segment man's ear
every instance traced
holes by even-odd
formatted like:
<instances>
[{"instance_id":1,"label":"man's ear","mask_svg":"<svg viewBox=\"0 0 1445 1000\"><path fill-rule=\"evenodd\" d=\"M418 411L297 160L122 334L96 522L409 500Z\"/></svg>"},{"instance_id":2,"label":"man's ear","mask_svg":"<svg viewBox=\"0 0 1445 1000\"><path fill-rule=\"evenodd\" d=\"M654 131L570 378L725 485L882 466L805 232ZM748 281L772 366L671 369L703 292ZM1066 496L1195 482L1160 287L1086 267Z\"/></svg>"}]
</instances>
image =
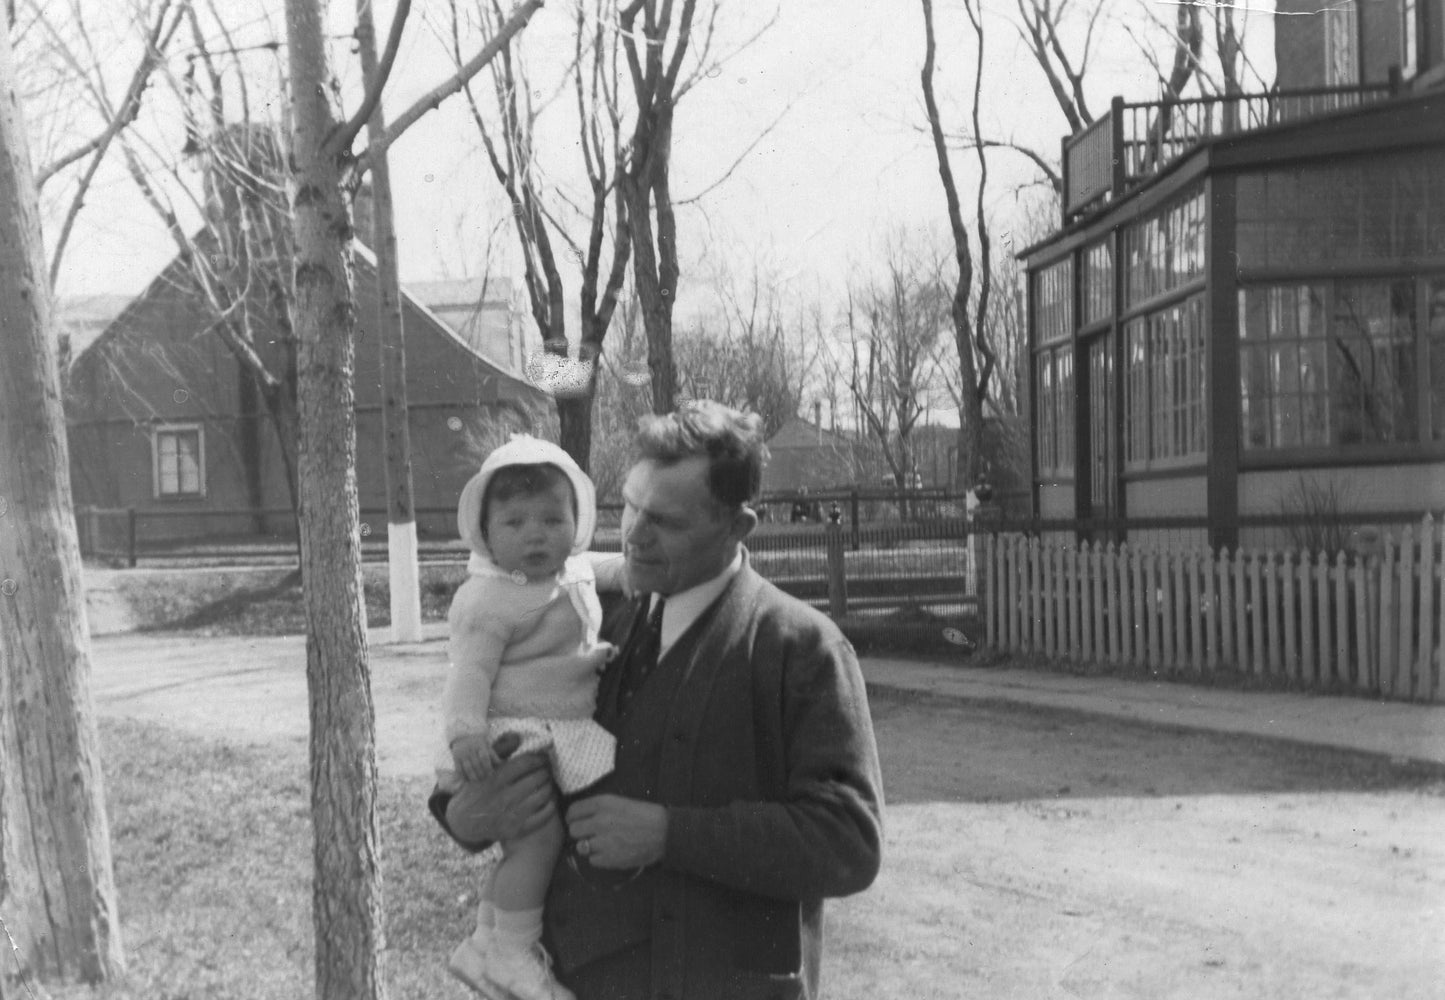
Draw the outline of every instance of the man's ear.
<instances>
[{"instance_id":1,"label":"man's ear","mask_svg":"<svg viewBox=\"0 0 1445 1000\"><path fill-rule=\"evenodd\" d=\"M756 526L759 520L756 512L751 507L744 505L735 512L730 527L730 536L733 541L740 542L746 538Z\"/></svg>"}]
</instances>

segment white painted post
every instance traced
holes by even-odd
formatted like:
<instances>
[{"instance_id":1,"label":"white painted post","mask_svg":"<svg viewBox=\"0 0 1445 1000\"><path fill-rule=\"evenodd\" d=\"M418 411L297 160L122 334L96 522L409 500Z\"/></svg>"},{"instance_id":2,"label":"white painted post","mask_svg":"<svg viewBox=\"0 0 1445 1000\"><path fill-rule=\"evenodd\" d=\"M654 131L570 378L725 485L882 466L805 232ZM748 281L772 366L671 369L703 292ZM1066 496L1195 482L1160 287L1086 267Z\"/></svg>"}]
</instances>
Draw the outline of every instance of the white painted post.
<instances>
[{"instance_id":1,"label":"white painted post","mask_svg":"<svg viewBox=\"0 0 1445 1000\"><path fill-rule=\"evenodd\" d=\"M1267 647L1268 651L1267 665L1269 674L1276 677L1280 676L1283 672L1281 649L1281 621L1278 582L1278 561L1274 552L1260 553L1261 563L1266 582L1265 597Z\"/></svg>"},{"instance_id":2,"label":"white painted post","mask_svg":"<svg viewBox=\"0 0 1445 1000\"><path fill-rule=\"evenodd\" d=\"M1159 614L1161 635L1161 651L1163 666L1171 671L1177 667L1176 651L1177 629L1174 612L1173 564L1177 554L1169 550L1158 554L1159 560L1158 588L1160 600Z\"/></svg>"},{"instance_id":3,"label":"white painted post","mask_svg":"<svg viewBox=\"0 0 1445 1000\"><path fill-rule=\"evenodd\" d=\"M1144 579L1143 554L1137 549L1131 547L1130 556L1132 625L1130 645L1132 650L1130 661L1136 665L1142 665L1147 662L1148 652L1147 644L1146 587Z\"/></svg>"},{"instance_id":4,"label":"white painted post","mask_svg":"<svg viewBox=\"0 0 1445 1000\"><path fill-rule=\"evenodd\" d=\"M1298 678L1300 674L1296 636L1297 618L1295 600L1295 580L1294 553L1288 549L1281 553L1282 559L1280 567L1283 600L1282 621L1284 652L1284 667L1286 676L1293 680Z\"/></svg>"},{"instance_id":5,"label":"white painted post","mask_svg":"<svg viewBox=\"0 0 1445 1000\"><path fill-rule=\"evenodd\" d=\"M1036 653L1041 652L1043 647L1042 603L1043 577L1041 566L1042 555L1041 550L1041 540L1036 537L1029 540L1029 581L1031 618L1030 629L1030 651Z\"/></svg>"},{"instance_id":6,"label":"white painted post","mask_svg":"<svg viewBox=\"0 0 1445 1000\"><path fill-rule=\"evenodd\" d=\"M1234 554L1235 647L1237 666L1241 673L1248 672L1250 663L1247 640L1248 633L1246 587L1246 555L1243 549L1237 549Z\"/></svg>"},{"instance_id":7,"label":"white painted post","mask_svg":"<svg viewBox=\"0 0 1445 1000\"><path fill-rule=\"evenodd\" d=\"M1359 555L1353 562L1352 575L1355 604L1356 656L1355 681L1360 690L1373 691L1377 690L1377 674L1373 660L1375 647L1370 627L1374 614L1374 574L1377 565L1372 556L1367 563L1365 557ZM1347 613L1348 605L1345 601L1345 556L1342 551L1336 558L1336 590L1340 608L1337 630L1340 640L1340 651L1343 658L1349 648L1347 638ZM1341 666L1341 681L1348 682L1349 678L1342 661Z\"/></svg>"},{"instance_id":8,"label":"white painted post","mask_svg":"<svg viewBox=\"0 0 1445 1000\"><path fill-rule=\"evenodd\" d=\"M1377 616L1379 644L1378 672L1381 692L1385 697L1396 697L1399 693L1396 686L1395 640L1396 634L1394 626L1396 605L1395 596L1395 548L1393 538L1386 533L1384 540L1384 553L1380 575L1380 599Z\"/></svg>"},{"instance_id":9,"label":"white painted post","mask_svg":"<svg viewBox=\"0 0 1445 1000\"><path fill-rule=\"evenodd\" d=\"M1089 570L1091 581L1093 604L1093 641L1091 655L1096 662L1104 662L1106 655L1106 620L1104 601L1105 590L1103 576L1104 568L1102 544L1095 542L1090 553Z\"/></svg>"},{"instance_id":10,"label":"white painted post","mask_svg":"<svg viewBox=\"0 0 1445 1000\"><path fill-rule=\"evenodd\" d=\"M1395 676L1395 690L1398 697L1414 697L1412 676L1415 658L1413 644L1415 633L1413 610L1415 595L1415 546L1413 529L1407 525L1402 535L1400 554L1398 588L1398 639L1396 652L1397 666Z\"/></svg>"},{"instance_id":11,"label":"white painted post","mask_svg":"<svg viewBox=\"0 0 1445 1000\"><path fill-rule=\"evenodd\" d=\"M1188 556L1188 615L1191 641L1190 664L1195 675L1202 674L1204 662L1204 649L1203 632L1205 608L1201 600L1200 567L1200 550L1192 549Z\"/></svg>"},{"instance_id":12,"label":"white painted post","mask_svg":"<svg viewBox=\"0 0 1445 1000\"><path fill-rule=\"evenodd\" d=\"M1121 562L1118 550L1112 541L1106 544L1104 559L1106 578L1106 599L1109 624L1108 661L1116 667L1122 663L1120 650L1121 634L1121 612L1119 601L1118 576Z\"/></svg>"},{"instance_id":13,"label":"white painted post","mask_svg":"<svg viewBox=\"0 0 1445 1000\"><path fill-rule=\"evenodd\" d=\"M1298 572L1299 605L1300 609L1301 675L1306 684L1315 685L1319 680L1318 666L1315 655L1313 613L1315 605L1312 585L1313 573L1313 554L1306 549L1301 554Z\"/></svg>"},{"instance_id":14,"label":"white painted post","mask_svg":"<svg viewBox=\"0 0 1445 1000\"><path fill-rule=\"evenodd\" d=\"M1435 595L1434 584L1437 568L1435 553L1435 521L1428 513L1423 520L1421 525L1419 574L1420 580L1420 631L1415 670L1415 697L1419 700L1432 700L1435 695L1435 681L1433 668L1434 650L1434 637L1433 632Z\"/></svg>"},{"instance_id":15,"label":"white painted post","mask_svg":"<svg viewBox=\"0 0 1445 1000\"><path fill-rule=\"evenodd\" d=\"M998 603L996 595L997 591L994 581L995 565L995 553L994 536L990 534L984 538L984 584L983 605L985 610L986 640L989 649L997 649L997 635L995 621L996 607Z\"/></svg>"},{"instance_id":16,"label":"white painted post","mask_svg":"<svg viewBox=\"0 0 1445 1000\"><path fill-rule=\"evenodd\" d=\"M1252 626L1253 632L1251 672L1258 674L1262 673L1266 664L1264 644L1265 638L1265 614L1266 602L1261 580L1263 553L1250 552L1249 557L1250 599L1252 603Z\"/></svg>"},{"instance_id":17,"label":"white painted post","mask_svg":"<svg viewBox=\"0 0 1445 1000\"><path fill-rule=\"evenodd\" d=\"M1158 556L1157 552L1149 551L1144 554L1145 596L1147 635L1147 651L1145 659L1146 666L1154 668L1162 663L1159 629L1159 613L1160 597L1157 584L1156 563Z\"/></svg>"},{"instance_id":18,"label":"white painted post","mask_svg":"<svg viewBox=\"0 0 1445 1000\"><path fill-rule=\"evenodd\" d=\"M1232 557L1227 547L1221 547L1218 557L1217 566L1220 620L1220 663L1235 663L1234 612L1232 587L1233 569Z\"/></svg>"}]
</instances>

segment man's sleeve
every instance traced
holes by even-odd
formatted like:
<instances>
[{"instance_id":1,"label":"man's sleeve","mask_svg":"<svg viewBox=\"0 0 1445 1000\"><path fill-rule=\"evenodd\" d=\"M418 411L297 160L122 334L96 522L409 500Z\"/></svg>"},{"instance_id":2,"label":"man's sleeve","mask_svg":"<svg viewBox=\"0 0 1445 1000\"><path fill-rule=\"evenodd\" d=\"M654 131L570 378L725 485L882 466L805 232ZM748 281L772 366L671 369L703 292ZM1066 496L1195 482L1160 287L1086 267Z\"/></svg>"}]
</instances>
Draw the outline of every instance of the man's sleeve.
<instances>
[{"instance_id":1,"label":"man's sleeve","mask_svg":"<svg viewBox=\"0 0 1445 1000\"><path fill-rule=\"evenodd\" d=\"M451 830L446 817L447 808L454 796L452 792L445 791L438 786L434 786L427 800L428 810L447 835L457 844L470 853L478 853L490 846L491 841L469 842L461 839Z\"/></svg>"},{"instance_id":2,"label":"man's sleeve","mask_svg":"<svg viewBox=\"0 0 1445 1000\"><path fill-rule=\"evenodd\" d=\"M671 807L664 864L744 891L778 898L805 899L852 894L870 886L881 863L883 793L878 755L861 671L852 647L837 633L810 651L790 651L783 666L781 706L782 789L777 801L738 802L720 808Z\"/></svg>"}]
</instances>

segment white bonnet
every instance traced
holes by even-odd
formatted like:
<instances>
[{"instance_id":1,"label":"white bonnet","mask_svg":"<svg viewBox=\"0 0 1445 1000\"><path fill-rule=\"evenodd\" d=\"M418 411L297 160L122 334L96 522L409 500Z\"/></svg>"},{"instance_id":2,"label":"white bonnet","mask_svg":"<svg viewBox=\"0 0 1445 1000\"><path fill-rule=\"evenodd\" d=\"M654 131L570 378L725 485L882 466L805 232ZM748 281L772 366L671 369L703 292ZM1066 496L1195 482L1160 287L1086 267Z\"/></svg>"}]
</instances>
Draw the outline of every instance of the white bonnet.
<instances>
[{"instance_id":1,"label":"white bonnet","mask_svg":"<svg viewBox=\"0 0 1445 1000\"><path fill-rule=\"evenodd\" d=\"M457 518L460 536L474 552L487 554L488 550L482 535L481 516L486 487L497 470L512 465L549 464L561 469L570 482L576 501L576 533L572 554L579 554L589 549L596 522L595 485L571 457L557 445L528 435L514 434L510 440L490 453L477 473L467 482L460 495Z\"/></svg>"}]
</instances>

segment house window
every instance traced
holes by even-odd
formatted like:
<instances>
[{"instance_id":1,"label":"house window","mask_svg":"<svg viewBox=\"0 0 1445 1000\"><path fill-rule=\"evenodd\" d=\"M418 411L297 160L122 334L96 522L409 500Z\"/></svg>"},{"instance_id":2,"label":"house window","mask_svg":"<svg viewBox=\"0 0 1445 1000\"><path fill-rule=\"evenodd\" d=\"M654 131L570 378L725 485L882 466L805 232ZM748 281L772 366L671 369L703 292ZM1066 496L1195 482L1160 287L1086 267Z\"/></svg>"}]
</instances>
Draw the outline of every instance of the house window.
<instances>
[{"instance_id":1,"label":"house window","mask_svg":"<svg viewBox=\"0 0 1445 1000\"><path fill-rule=\"evenodd\" d=\"M1418 13L1416 0L1402 0L1400 8L1401 66L1402 75L1408 78L1416 74L1417 68L1418 43L1416 30Z\"/></svg>"},{"instance_id":2,"label":"house window","mask_svg":"<svg viewBox=\"0 0 1445 1000\"><path fill-rule=\"evenodd\" d=\"M1195 295L1175 304L1130 320L1125 327L1125 384L1126 396L1125 463L1136 467L1202 456L1206 449L1206 373L1203 295Z\"/></svg>"},{"instance_id":3,"label":"house window","mask_svg":"<svg viewBox=\"0 0 1445 1000\"><path fill-rule=\"evenodd\" d=\"M1437 278L1424 282L1398 278L1377 280L1345 279L1247 287L1240 291L1241 400L1243 446L1248 450L1367 445L1419 442L1427 426L1429 440L1445 437L1445 391L1438 388L1445 363L1445 280ZM1416 334L1417 286L1424 294L1426 342L1420 344ZM1427 423L1419 413L1422 400L1432 413ZM1422 346L1429 356L1427 365L1417 363ZM1419 381L1432 379L1427 391Z\"/></svg>"},{"instance_id":4,"label":"house window","mask_svg":"<svg viewBox=\"0 0 1445 1000\"><path fill-rule=\"evenodd\" d=\"M1203 189L1201 185L1182 200L1125 230L1124 241L1126 304L1134 306L1203 278L1205 258L1205 206Z\"/></svg>"},{"instance_id":5,"label":"house window","mask_svg":"<svg viewBox=\"0 0 1445 1000\"><path fill-rule=\"evenodd\" d=\"M1431 441L1445 441L1445 278L1438 278L1428 282L1426 289L1426 327L1428 364L1425 368L1429 380L1430 436Z\"/></svg>"},{"instance_id":6,"label":"house window","mask_svg":"<svg viewBox=\"0 0 1445 1000\"><path fill-rule=\"evenodd\" d=\"M1074 469L1074 388L1072 346L1066 345L1057 349L1040 352L1037 358L1035 402L1039 473L1045 477L1071 476Z\"/></svg>"},{"instance_id":7,"label":"house window","mask_svg":"<svg viewBox=\"0 0 1445 1000\"><path fill-rule=\"evenodd\" d=\"M1087 326L1110 318L1113 314L1114 273L1111 241L1107 238L1085 250L1083 254L1083 312L1082 325Z\"/></svg>"},{"instance_id":8,"label":"house window","mask_svg":"<svg viewBox=\"0 0 1445 1000\"><path fill-rule=\"evenodd\" d=\"M204 441L202 428L198 425L162 425L153 430L153 469L154 495L158 498L174 498L199 497L204 495Z\"/></svg>"},{"instance_id":9,"label":"house window","mask_svg":"<svg viewBox=\"0 0 1445 1000\"><path fill-rule=\"evenodd\" d=\"M1035 277L1036 343L1043 344L1070 337L1073 331L1072 314L1072 258L1066 258L1036 273Z\"/></svg>"},{"instance_id":10,"label":"house window","mask_svg":"<svg viewBox=\"0 0 1445 1000\"><path fill-rule=\"evenodd\" d=\"M1237 250L1242 268L1303 268L1318 264L1381 262L1403 258L1445 254L1445 150L1433 149L1410 154L1360 158L1302 167L1284 167L1241 176L1237 182L1238 216Z\"/></svg>"},{"instance_id":11,"label":"house window","mask_svg":"<svg viewBox=\"0 0 1445 1000\"><path fill-rule=\"evenodd\" d=\"M1327 86L1346 86L1358 83L1358 14L1354 0L1344 0L1336 5L1327 5L1323 10L1326 55L1325 82Z\"/></svg>"}]
</instances>

